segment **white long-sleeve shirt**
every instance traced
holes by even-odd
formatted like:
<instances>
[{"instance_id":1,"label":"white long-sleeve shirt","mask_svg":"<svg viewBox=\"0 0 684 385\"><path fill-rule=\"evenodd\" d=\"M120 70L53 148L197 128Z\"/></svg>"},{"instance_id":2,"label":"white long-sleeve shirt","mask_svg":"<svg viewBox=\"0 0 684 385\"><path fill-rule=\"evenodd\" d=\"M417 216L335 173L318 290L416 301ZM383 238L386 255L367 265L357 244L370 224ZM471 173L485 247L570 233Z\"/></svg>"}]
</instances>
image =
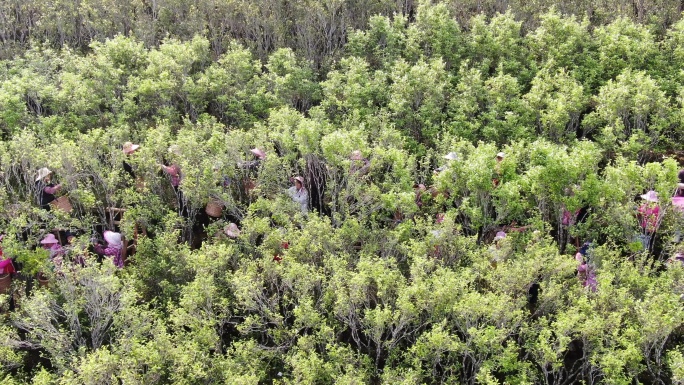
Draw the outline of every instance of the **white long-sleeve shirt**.
<instances>
[{"instance_id":1,"label":"white long-sleeve shirt","mask_svg":"<svg viewBox=\"0 0 684 385\"><path fill-rule=\"evenodd\" d=\"M305 187L300 188L302 189L297 190L295 186L293 186L288 189L288 194L295 202L300 204L301 209L302 213L306 215L308 212L308 193Z\"/></svg>"}]
</instances>

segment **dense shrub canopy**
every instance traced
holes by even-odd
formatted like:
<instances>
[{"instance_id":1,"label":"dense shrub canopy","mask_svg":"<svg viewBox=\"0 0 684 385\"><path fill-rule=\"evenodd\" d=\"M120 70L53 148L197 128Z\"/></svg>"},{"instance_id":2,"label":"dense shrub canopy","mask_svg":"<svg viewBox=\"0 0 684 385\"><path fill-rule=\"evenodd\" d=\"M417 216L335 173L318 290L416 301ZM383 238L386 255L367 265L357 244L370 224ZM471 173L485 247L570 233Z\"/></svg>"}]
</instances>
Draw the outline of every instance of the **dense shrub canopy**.
<instances>
[{"instance_id":1,"label":"dense shrub canopy","mask_svg":"<svg viewBox=\"0 0 684 385\"><path fill-rule=\"evenodd\" d=\"M5 59L0 67L0 225L4 255L14 259L19 270L7 295L0 295L0 379L9 384L210 383L253 384L387 384L460 383L513 384L684 383L684 265L678 261L684 217L670 199L676 192L682 157L684 27L675 5L653 2L560 5L542 13L525 2L511 2L506 10L497 2L248 2L110 2L44 3L7 1L0 6L0 38ZM74 208L70 213L38 208L36 172L48 166ZM105 230L121 231L131 247L124 269L94 254L91 237ZM60 267L37 245L47 233L75 233ZM308 192L308 212L286 194L290 178L301 174ZM652 190L659 196L659 214L652 220L638 215L642 195ZM160 164L180 169L180 185L174 188ZM215 202L224 208L218 219L205 216L205 208ZM132 156L124 155L122 145L129 141L141 146ZM240 236L230 237L222 230L230 223L238 224ZM249 151L255 147L267 153L260 161ZM48 287L38 285L37 274L48 278Z\"/></svg>"}]
</instances>

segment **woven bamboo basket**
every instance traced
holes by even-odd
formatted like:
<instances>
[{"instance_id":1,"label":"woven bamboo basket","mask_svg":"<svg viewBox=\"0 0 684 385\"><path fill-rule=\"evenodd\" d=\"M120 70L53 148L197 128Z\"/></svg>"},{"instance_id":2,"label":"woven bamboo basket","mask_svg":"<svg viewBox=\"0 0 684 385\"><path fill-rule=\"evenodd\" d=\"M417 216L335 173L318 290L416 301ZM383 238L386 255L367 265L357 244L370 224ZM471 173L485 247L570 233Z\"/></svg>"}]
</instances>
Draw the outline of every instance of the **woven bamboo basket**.
<instances>
[{"instance_id":1,"label":"woven bamboo basket","mask_svg":"<svg viewBox=\"0 0 684 385\"><path fill-rule=\"evenodd\" d=\"M221 201L217 200L214 199L209 201L206 206L205 211L208 215L212 217L217 218L222 216L223 205Z\"/></svg>"},{"instance_id":2,"label":"woven bamboo basket","mask_svg":"<svg viewBox=\"0 0 684 385\"><path fill-rule=\"evenodd\" d=\"M5 294L9 293L10 288L12 280L11 275L8 273L2 273L4 274L0 274L0 294Z\"/></svg>"},{"instance_id":3,"label":"woven bamboo basket","mask_svg":"<svg viewBox=\"0 0 684 385\"><path fill-rule=\"evenodd\" d=\"M44 275L42 273L38 273L37 278L38 282L40 287L48 287L49 283L49 279Z\"/></svg>"},{"instance_id":4,"label":"woven bamboo basket","mask_svg":"<svg viewBox=\"0 0 684 385\"><path fill-rule=\"evenodd\" d=\"M71 204L69 201L67 196L61 196L55 200L50 203L52 206L67 213L70 213L73 209Z\"/></svg>"}]
</instances>

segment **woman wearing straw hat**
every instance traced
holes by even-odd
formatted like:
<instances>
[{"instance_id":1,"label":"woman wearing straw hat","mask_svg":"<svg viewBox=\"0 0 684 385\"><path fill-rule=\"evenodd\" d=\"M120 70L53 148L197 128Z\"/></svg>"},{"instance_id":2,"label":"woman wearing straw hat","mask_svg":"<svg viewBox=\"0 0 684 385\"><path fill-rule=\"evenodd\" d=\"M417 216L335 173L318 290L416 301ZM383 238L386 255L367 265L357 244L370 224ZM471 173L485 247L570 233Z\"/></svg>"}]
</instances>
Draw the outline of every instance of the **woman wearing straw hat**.
<instances>
[{"instance_id":1,"label":"woman wearing straw hat","mask_svg":"<svg viewBox=\"0 0 684 385\"><path fill-rule=\"evenodd\" d=\"M172 164L168 166L161 164L159 165L162 169L170 178L170 182L173 188L177 198L178 206L178 211L181 216L185 216L187 214L183 195L180 189L180 185L182 177L180 167L177 163L177 159L174 159L180 156L180 149L177 145L173 145L169 147L168 151L173 158L171 163Z\"/></svg>"},{"instance_id":2,"label":"woman wearing straw hat","mask_svg":"<svg viewBox=\"0 0 684 385\"><path fill-rule=\"evenodd\" d=\"M239 162L238 165L241 168L248 169L253 171L258 169L266 157L266 153L262 150L258 148L253 148L249 151L254 157L254 159L250 161Z\"/></svg>"},{"instance_id":3,"label":"woman wearing straw hat","mask_svg":"<svg viewBox=\"0 0 684 385\"><path fill-rule=\"evenodd\" d=\"M123 144L122 150L124 154L128 159L133 153L141 147L137 144L134 144L129 141ZM130 175L133 180L136 177L132 167L125 159L123 165L124 171Z\"/></svg>"},{"instance_id":4,"label":"woman wearing straw hat","mask_svg":"<svg viewBox=\"0 0 684 385\"><path fill-rule=\"evenodd\" d=\"M55 236L51 233L49 233L40 242L43 249L48 250L50 259L53 263L57 271L60 270L63 260L64 250Z\"/></svg>"},{"instance_id":5,"label":"woman wearing straw hat","mask_svg":"<svg viewBox=\"0 0 684 385\"><path fill-rule=\"evenodd\" d=\"M492 267L497 267L498 263L503 263L508 257L512 251L510 243L508 240L507 235L504 231L498 231L495 235L492 245L491 244L488 250L491 256L490 263Z\"/></svg>"},{"instance_id":6,"label":"woman wearing straw hat","mask_svg":"<svg viewBox=\"0 0 684 385\"><path fill-rule=\"evenodd\" d=\"M304 186L304 179L300 176L298 176L293 178L294 185L287 190L288 194L296 203L300 204L301 211L305 216L308 212L308 192Z\"/></svg>"},{"instance_id":7,"label":"woman wearing straw hat","mask_svg":"<svg viewBox=\"0 0 684 385\"><path fill-rule=\"evenodd\" d=\"M267 155L261 148L252 148L249 152L253 155L254 159L250 161L242 161L238 162L238 167L245 170L241 183L242 185L242 190L245 195L249 195L256 187L256 182L257 174Z\"/></svg>"},{"instance_id":8,"label":"woman wearing straw hat","mask_svg":"<svg viewBox=\"0 0 684 385\"><path fill-rule=\"evenodd\" d=\"M640 196L645 201L637 210L637 214L643 233L639 237L639 239L642 243L644 249L649 250L651 245L652 236L656 231L659 225L660 217L657 192L651 190Z\"/></svg>"},{"instance_id":9,"label":"woman wearing straw hat","mask_svg":"<svg viewBox=\"0 0 684 385\"><path fill-rule=\"evenodd\" d=\"M38 172L35 182L38 199L38 203L41 209L49 211L50 209L50 203L56 199L54 194L61 189L61 184L56 185L52 183L52 171L45 167L43 167Z\"/></svg>"}]
</instances>

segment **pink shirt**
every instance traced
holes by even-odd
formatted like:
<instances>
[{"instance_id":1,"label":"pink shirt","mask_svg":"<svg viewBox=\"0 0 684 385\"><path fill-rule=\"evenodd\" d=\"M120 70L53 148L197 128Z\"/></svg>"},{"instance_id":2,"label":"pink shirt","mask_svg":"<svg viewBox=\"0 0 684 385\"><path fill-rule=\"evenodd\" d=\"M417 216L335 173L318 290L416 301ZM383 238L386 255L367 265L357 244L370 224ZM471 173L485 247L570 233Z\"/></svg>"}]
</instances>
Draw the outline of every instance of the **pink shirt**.
<instances>
[{"instance_id":1,"label":"pink shirt","mask_svg":"<svg viewBox=\"0 0 684 385\"><path fill-rule=\"evenodd\" d=\"M646 203L638 207L638 212L641 216L641 220L640 224L642 228L648 232L654 232L657 230L659 218L659 206Z\"/></svg>"},{"instance_id":2,"label":"pink shirt","mask_svg":"<svg viewBox=\"0 0 684 385\"><path fill-rule=\"evenodd\" d=\"M55 185L57 186L47 187L49 186L44 187L43 191L48 194L54 194L60 189L61 185Z\"/></svg>"},{"instance_id":3,"label":"pink shirt","mask_svg":"<svg viewBox=\"0 0 684 385\"><path fill-rule=\"evenodd\" d=\"M172 186L177 187L179 186L181 178L180 175L180 168L177 164L173 164L170 166L166 166L162 165L162 169L171 177L171 182Z\"/></svg>"},{"instance_id":4,"label":"pink shirt","mask_svg":"<svg viewBox=\"0 0 684 385\"><path fill-rule=\"evenodd\" d=\"M110 245L105 246L98 244L94 244L94 248L96 252L103 255L112 257L114 265L119 268L123 268L124 264L122 256L122 251L121 247L117 247Z\"/></svg>"},{"instance_id":5,"label":"pink shirt","mask_svg":"<svg viewBox=\"0 0 684 385\"><path fill-rule=\"evenodd\" d=\"M574 214L570 213L568 210L564 209L563 211L562 220L562 225L567 226L574 225L576 218L579 214L580 213L580 209L576 210Z\"/></svg>"}]
</instances>

